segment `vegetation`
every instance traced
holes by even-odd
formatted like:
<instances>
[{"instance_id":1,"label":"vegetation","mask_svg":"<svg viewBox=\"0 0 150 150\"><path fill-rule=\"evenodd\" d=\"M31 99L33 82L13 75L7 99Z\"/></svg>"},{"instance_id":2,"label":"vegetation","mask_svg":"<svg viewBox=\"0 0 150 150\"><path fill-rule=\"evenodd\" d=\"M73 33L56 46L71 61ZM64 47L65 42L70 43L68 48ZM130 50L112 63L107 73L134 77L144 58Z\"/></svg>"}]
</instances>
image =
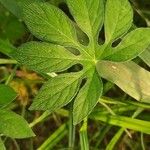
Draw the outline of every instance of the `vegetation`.
<instances>
[{"instance_id":1,"label":"vegetation","mask_svg":"<svg viewBox=\"0 0 150 150\"><path fill-rule=\"evenodd\" d=\"M150 11L149 13L150 3L148 0L141 2L137 0L48 0L0 0L0 57L0 125L0 149L4 150L6 149L11 150L15 149L28 150L38 149L39 150L62 149L79 150L99 150L127 149L136 150L148 150L150 146L150 119L149 115L150 105L150 75L149 71L150 63Z\"/></svg>"}]
</instances>

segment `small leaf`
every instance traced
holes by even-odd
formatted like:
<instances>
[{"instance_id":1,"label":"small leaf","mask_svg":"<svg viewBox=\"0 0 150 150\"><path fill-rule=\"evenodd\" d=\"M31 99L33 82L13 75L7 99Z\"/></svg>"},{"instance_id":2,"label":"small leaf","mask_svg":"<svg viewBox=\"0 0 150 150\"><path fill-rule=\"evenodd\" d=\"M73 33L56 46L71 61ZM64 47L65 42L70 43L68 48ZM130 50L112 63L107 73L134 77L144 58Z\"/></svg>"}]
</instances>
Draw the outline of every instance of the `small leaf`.
<instances>
[{"instance_id":1,"label":"small leaf","mask_svg":"<svg viewBox=\"0 0 150 150\"><path fill-rule=\"evenodd\" d=\"M30 129L28 124L27 123L22 117L18 115L13 112L12 112L5 110L0 110L0 133L5 135L6 136L14 138L26 138L30 137L35 136L31 129Z\"/></svg>"},{"instance_id":2,"label":"small leaf","mask_svg":"<svg viewBox=\"0 0 150 150\"><path fill-rule=\"evenodd\" d=\"M128 31L132 24L133 18L133 13L132 8L128 0L107 0L106 5L105 20L104 25L105 29L105 33L106 43L110 43L109 42L114 40L118 38L124 34Z\"/></svg>"},{"instance_id":3,"label":"small leaf","mask_svg":"<svg viewBox=\"0 0 150 150\"><path fill-rule=\"evenodd\" d=\"M7 105L13 101L15 99L17 95L15 91L10 87L6 85L2 84L0 84L0 107L3 107Z\"/></svg>"},{"instance_id":4,"label":"small leaf","mask_svg":"<svg viewBox=\"0 0 150 150\"><path fill-rule=\"evenodd\" d=\"M97 103L99 98L102 94L103 87L101 79L99 79L96 73L97 72L93 73L91 72L94 72L90 70L91 74L92 73L90 78L88 78L85 84L80 91L75 101L73 109L73 118L74 124L78 124L77 123L82 121L82 119L86 117L89 113L90 114L93 109Z\"/></svg>"},{"instance_id":5,"label":"small leaf","mask_svg":"<svg viewBox=\"0 0 150 150\"><path fill-rule=\"evenodd\" d=\"M141 132L148 134L150 134L150 122L148 121L141 120L137 119L134 119L129 117L114 115L115 116L108 114L110 115L102 115L99 113L93 113L92 115L91 113L91 118L102 121L109 124L114 125L121 127L130 129Z\"/></svg>"},{"instance_id":6,"label":"small leaf","mask_svg":"<svg viewBox=\"0 0 150 150\"><path fill-rule=\"evenodd\" d=\"M124 37L122 41L118 46L113 49L112 50L112 54L105 58L104 59L106 60L115 61L117 62L130 60L136 57L141 53L149 46L150 42L150 28L140 28L138 29L137 29L133 31L132 31Z\"/></svg>"},{"instance_id":7,"label":"small leaf","mask_svg":"<svg viewBox=\"0 0 150 150\"><path fill-rule=\"evenodd\" d=\"M49 81L45 83L45 84L41 89L34 101L30 108L30 109L34 109L34 110L38 109L43 110L48 110L53 111L68 104L74 97L78 90L80 82L78 81L81 74L79 73L69 73L71 74L66 74L57 76L53 78L49 79Z\"/></svg>"},{"instance_id":8,"label":"small leaf","mask_svg":"<svg viewBox=\"0 0 150 150\"><path fill-rule=\"evenodd\" d=\"M97 38L99 30L100 30L103 24L104 14L104 4L103 0L67 0L67 3L74 18L79 26L82 30L83 31L90 37L95 37Z\"/></svg>"},{"instance_id":9,"label":"small leaf","mask_svg":"<svg viewBox=\"0 0 150 150\"><path fill-rule=\"evenodd\" d=\"M24 18L27 25L31 32L38 38L42 40L52 42L63 45L73 45L73 44L76 40L76 33L74 28L71 22L67 16L60 10L56 7L47 3L32 3L24 8Z\"/></svg>"},{"instance_id":10,"label":"small leaf","mask_svg":"<svg viewBox=\"0 0 150 150\"><path fill-rule=\"evenodd\" d=\"M118 63L106 61L101 61L97 63L97 71L98 71L100 76L114 83L123 90L123 91L131 96L137 100L148 103L150 103L150 72L147 71L133 62Z\"/></svg>"}]
</instances>

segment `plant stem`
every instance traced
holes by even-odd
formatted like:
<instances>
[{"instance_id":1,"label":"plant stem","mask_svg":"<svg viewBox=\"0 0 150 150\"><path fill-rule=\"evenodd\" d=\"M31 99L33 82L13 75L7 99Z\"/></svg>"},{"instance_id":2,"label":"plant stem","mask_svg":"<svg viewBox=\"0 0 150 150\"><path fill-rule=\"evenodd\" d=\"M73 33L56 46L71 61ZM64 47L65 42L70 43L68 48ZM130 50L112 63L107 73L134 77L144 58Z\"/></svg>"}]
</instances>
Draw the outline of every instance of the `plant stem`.
<instances>
[{"instance_id":1,"label":"plant stem","mask_svg":"<svg viewBox=\"0 0 150 150\"><path fill-rule=\"evenodd\" d=\"M74 148L75 138L75 126L73 124L73 114L72 110L73 104L71 103L69 114L69 141L68 145L71 150L75 149Z\"/></svg>"},{"instance_id":2,"label":"plant stem","mask_svg":"<svg viewBox=\"0 0 150 150\"><path fill-rule=\"evenodd\" d=\"M143 135L143 133L141 133L141 142L142 150L145 150L144 140Z\"/></svg>"},{"instance_id":3,"label":"plant stem","mask_svg":"<svg viewBox=\"0 0 150 150\"><path fill-rule=\"evenodd\" d=\"M10 59L0 59L0 64L17 64L17 61Z\"/></svg>"},{"instance_id":4,"label":"plant stem","mask_svg":"<svg viewBox=\"0 0 150 150\"><path fill-rule=\"evenodd\" d=\"M14 139L11 140L13 141L16 148L16 150L20 150L20 148L16 140Z\"/></svg>"},{"instance_id":5,"label":"plant stem","mask_svg":"<svg viewBox=\"0 0 150 150\"><path fill-rule=\"evenodd\" d=\"M89 145L87 133L87 117L84 121L82 126L80 130L80 138L81 150L89 150Z\"/></svg>"},{"instance_id":6,"label":"plant stem","mask_svg":"<svg viewBox=\"0 0 150 150\"><path fill-rule=\"evenodd\" d=\"M7 86L9 84L15 75L16 70L18 66L19 65L16 65L13 70L11 74L9 76L5 83Z\"/></svg>"},{"instance_id":7,"label":"plant stem","mask_svg":"<svg viewBox=\"0 0 150 150\"><path fill-rule=\"evenodd\" d=\"M66 123L64 124L62 124L50 137L46 140L45 141L37 150L50 150L60 141L61 141L68 132L67 125L69 124Z\"/></svg>"},{"instance_id":8,"label":"plant stem","mask_svg":"<svg viewBox=\"0 0 150 150\"><path fill-rule=\"evenodd\" d=\"M31 123L28 125L31 127L35 126L35 125L43 120L51 114L51 112L49 111L45 111L41 116L36 119Z\"/></svg>"}]
</instances>

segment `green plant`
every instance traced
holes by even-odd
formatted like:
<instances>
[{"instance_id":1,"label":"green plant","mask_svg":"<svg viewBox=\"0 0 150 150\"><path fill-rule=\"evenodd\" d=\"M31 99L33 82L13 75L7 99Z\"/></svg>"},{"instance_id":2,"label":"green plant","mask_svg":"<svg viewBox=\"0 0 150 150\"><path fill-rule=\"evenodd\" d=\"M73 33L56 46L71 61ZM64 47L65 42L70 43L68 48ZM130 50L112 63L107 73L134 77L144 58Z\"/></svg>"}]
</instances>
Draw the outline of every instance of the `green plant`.
<instances>
[{"instance_id":1,"label":"green plant","mask_svg":"<svg viewBox=\"0 0 150 150\"><path fill-rule=\"evenodd\" d=\"M21 20L24 21L32 35L30 35L35 41L28 42L16 48L7 41L0 39L0 51L13 59L0 59L0 64L15 64L18 62L31 70L35 71L41 75L47 80L33 101L29 109L32 110L47 110L40 116L28 125L32 127L39 123L44 121L51 113L57 121L54 114L69 118L69 121L63 124L52 134L43 143L38 149L40 150L51 149L68 134L69 139L67 144L70 149L76 148L75 141L75 124L79 124L80 129L79 133L81 150L87 150L91 148L97 149L106 135L113 126L117 126L121 127L107 144L106 150L112 150L124 132L130 137L132 133L128 129L141 132L141 147L144 149L146 145L144 140L143 133L150 134L150 126L148 114L145 115L144 110L149 110L150 106L150 91L149 87L150 83L150 73L145 69L138 65L141 61L139 57L150 67L149 58L150 28L137 28L133 23L133 11L128 0L79 0L51 0L47 2L43 0L24 0L20 1L16 0L0 0L1 3L17 17ZM0 133L7 137L16 138L21 138L35 136L25 121L26 126L23 131L19 128L19 135L16 135L12 129L12 124L9 124L8 128L0 128ZM6 109L5 103L11 103L14 98L9 98L2 94L0 97L5 97L0 102L5 104L0 112L3 126L8 117L17 117L24 121L23 118ZM101 125L97 133L91 136L90 135L88 124L88 118L94 122L101 121ZM125 92L119 98L105 97L107 92L113 88L117 94L117 91L115 84ZM62 9L60 4L64 5L64 1L71 11L65 14L58 6ZM93 148L90 144L94 138L98 140ZM14 118L14 123L20 127L23 124ZM4 137L0 142L0 147L4 149ZM6 85L13 78L11 75L7 80ZM6 95L11 97L12 92ZM68 107L61 108L69 103ZM12 42L16 41L14 35ZM139 100L134 102L133 98ZM83 125L79 123L83 120ZM24 135L27 130L28 134ZM33 38L33 34L36 38Z\"/></svg>"},{"instance_id":2,"label":"green plant","mask_svg":"<svg viewBox=\"0 0 150 150\"><path fill-rule=\"evenodd\" d=\"M74 18L77 24L80 28L89 38L89 43L82 42L85 44L79 43L75 28L72 21L60 10L54 6L47 3L33 3L25 7L23 14L24 14L23 18L29 29L36 37L45 42L33 42L27 43L20 47L17 51L12 54L15 59L22 64L35 71L42 73L62 72L61 74L48 80L39 92L30 108L34 110L49 110L53 111L67 104L74 99L73 112L73 118L74 124L76 124L83 120L92 110L97 103L102 94L103 86L101 79L97 73L96 66L101 69L97 64L103 60L106 61L121 62L128 61L136 57L146 49L150 43L150 28L138 28L126 34L132 24L133 13L130 3L126 0L118 0L114 1L108 0L106 3L106 9L104 15L104 3L102 0L90 1L83 0L79 1L68 0L67 3ZM81 64L83 68L82 70L72 73L64 73L63 71L76 64ZM99 32L102 28L104 21L105 35L105 41L103 45L98 45L98 38ZM122 39L119 45L112 47L113 42L120 38ZM77 49L74 53L79 50L78 55L73 53L71 48ZM80 87L83 80L86 80L82 88ZM104 67L107 69L109 65L107 63ZM128 93L132 96L134 95Z\"/></svg>"}]
</instances>

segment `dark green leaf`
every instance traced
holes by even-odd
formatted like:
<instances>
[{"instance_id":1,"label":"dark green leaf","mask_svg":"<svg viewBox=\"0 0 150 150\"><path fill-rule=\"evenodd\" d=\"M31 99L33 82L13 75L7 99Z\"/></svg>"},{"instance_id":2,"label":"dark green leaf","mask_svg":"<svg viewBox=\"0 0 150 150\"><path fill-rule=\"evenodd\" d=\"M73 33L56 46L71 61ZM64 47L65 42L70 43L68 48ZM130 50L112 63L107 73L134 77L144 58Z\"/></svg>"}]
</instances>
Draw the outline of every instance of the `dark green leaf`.
<instances>
[{"instance_id":1,"label":"dark green leaf","mask_svg":"<svg viewBox=\"0 0 150 150\"><path fill-rule=\"evenodd\" d=\"M6 85L2 84L0 84L0 107L3 107L7 105L13 101L15 99L17 95L15 91L10 87Z\"/></svg>"}]
</instances>

